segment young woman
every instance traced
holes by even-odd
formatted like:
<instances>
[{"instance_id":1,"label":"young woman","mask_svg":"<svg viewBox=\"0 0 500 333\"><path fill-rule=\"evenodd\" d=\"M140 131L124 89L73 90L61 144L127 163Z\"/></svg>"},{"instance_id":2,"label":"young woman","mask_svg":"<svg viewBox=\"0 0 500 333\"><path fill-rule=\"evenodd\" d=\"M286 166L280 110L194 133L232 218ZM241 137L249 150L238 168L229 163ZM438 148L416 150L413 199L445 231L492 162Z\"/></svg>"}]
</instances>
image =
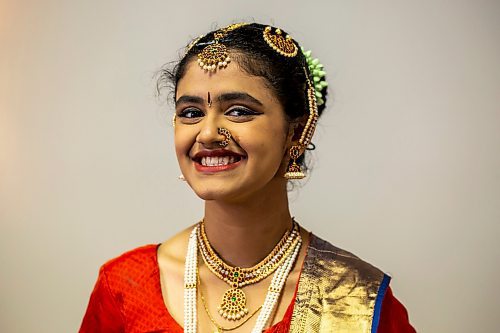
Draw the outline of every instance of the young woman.
<instances>
[{"instance_id":1,"label":"young woman","mask_svg":"<svg viewBox=\"0 0 500 333\"><path fill-rule=\"evenodd\" d=\"M159 245L149 245L128 252L102 266L80 332L308 332L399 332L415 332L409 323L406 310L394 297L389 286L390 278L378 269L347 252L337 248L302 228L290 214L286 187L290 180L304 178L304 152L312 146L311 140L317 120L326 106L326 85L321 64L298 46L297 42L280 29L254 23L232 25L209 33L193 41L187 48L185 55L174 69L163 71L160 82L172 82L175 95L175 148L183 179L205 203L204 219Z\"/></svg>"}]
</instances>

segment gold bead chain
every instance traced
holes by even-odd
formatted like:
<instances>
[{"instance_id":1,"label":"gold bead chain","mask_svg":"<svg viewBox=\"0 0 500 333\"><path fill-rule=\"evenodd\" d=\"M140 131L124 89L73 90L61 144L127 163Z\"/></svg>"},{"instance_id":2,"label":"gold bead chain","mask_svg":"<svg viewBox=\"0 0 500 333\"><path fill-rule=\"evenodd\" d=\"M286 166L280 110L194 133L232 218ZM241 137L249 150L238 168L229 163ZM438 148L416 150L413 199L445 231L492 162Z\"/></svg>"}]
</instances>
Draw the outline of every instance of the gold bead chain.
<instances>
[{"instance_id":1,"label":"gold bead chain","mask_svg":"<svg viewBox=\"0 0 500 333\"><path fill-rule=\"evenodd\" d=\"M272 251L261 261L252 267L248 268L234 267L227 264L217 255L209 242L205 232L204 222L201 221L198 235L199 245L204 262L216 276L230 285L234 288L241 287L259 282L267 277L274 272L285 259L298 240L299 231L297 223L294 220L292 229L287 231Z\"/></svg>"}]
</instances>

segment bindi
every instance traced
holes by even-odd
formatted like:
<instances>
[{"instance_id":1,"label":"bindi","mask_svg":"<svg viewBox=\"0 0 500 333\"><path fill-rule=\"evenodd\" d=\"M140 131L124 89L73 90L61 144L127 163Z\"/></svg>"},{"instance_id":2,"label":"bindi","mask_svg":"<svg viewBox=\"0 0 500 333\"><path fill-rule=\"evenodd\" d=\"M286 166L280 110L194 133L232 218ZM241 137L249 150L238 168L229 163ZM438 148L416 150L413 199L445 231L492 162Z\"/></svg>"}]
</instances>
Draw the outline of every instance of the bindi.
<instances>
[{"instance_id":1,"label":"bindi","mask_svg":"<svg viewBox=\"0 0 500 333\"><path fill-rule=\"evenodd\" d=\"M209 109L212 105L212 101L211 97L210 92L208 92L207 101L207 102Z\"/></svg>"}]
</instances>

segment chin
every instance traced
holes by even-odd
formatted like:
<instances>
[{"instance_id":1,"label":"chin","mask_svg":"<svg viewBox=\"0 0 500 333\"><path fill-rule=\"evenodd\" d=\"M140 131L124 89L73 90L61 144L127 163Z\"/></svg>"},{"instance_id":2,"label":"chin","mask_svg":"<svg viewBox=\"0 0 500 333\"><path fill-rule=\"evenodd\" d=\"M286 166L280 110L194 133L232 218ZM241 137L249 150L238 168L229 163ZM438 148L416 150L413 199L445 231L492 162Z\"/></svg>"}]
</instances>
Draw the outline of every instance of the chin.
<instances>
[{"instance_id":1,"label":"chin","mask_svg":"<svg viewBox=\"0 0 500 333\"><path fill-rule=\"evenodd\" d=\"M201 191L194 190L195 194L201 199L207 201L222 201L229 202L234 201L238 194L230 192L226 190L222 190L218 191L214 190L199 190Z\"/></svg>"},{"instance_id":2,"label":"chin","mask_svg":"<svg viewBox=\"0 0 500 333\"><path fill-rule=\"evenodd\" d=\"M193 191L200 199L205 200L224 200L232 196L231 195L228 190L227 186L216 185L208 186L200 186L200 184L190 184Z\"/></svg>"},{"instance_id":3,"label":"chin","mask_svg":"<svg viewBox=\"0 0 500 333\"><path fill-rule=\"evenodd\" d=\"M246 190L244 191L241 186L231 186L227 184L220 184L209 186L191 186L196 195L201 199L207 201L235 202L242 202L248 195L250 191Z\"/></svg>"}]
</instances>

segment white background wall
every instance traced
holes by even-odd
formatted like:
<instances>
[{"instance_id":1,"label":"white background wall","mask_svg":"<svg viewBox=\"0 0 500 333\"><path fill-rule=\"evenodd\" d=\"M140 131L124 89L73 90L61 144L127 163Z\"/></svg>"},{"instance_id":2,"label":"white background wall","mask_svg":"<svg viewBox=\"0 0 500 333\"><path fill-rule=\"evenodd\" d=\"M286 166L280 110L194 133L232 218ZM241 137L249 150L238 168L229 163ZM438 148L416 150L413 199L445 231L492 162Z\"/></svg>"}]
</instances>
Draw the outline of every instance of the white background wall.
<instances>
[{"instance_id":1,"label":"white background wall","mask_svg":"<svg viewBox=\"0 0 500 333\"><path fill-rule=\"evenodd\" d=\"M155 99L153 74L163 63L175 59L189 39L215 27L243 19L275 24L285 29L326 64L331 91L329 107L320 123L315 140L318 147L314 171L309 183L293 196L292 212L303 225L339 246L348 249L392 274L394 292L406 306L418 332L498 332L500 255L500 37L500 2L427 0L413 1L216 1L0 1L0 332L75 332L78 328L100 265L108 259L142 244L159 242L202 217L202 203L177 177L179 173L172 147L171 106Z\"/></svg>"}]
</instances>

